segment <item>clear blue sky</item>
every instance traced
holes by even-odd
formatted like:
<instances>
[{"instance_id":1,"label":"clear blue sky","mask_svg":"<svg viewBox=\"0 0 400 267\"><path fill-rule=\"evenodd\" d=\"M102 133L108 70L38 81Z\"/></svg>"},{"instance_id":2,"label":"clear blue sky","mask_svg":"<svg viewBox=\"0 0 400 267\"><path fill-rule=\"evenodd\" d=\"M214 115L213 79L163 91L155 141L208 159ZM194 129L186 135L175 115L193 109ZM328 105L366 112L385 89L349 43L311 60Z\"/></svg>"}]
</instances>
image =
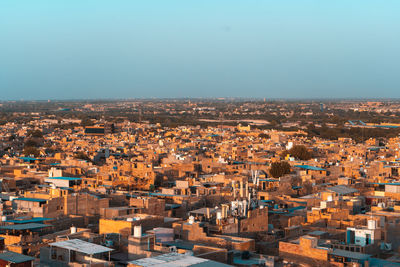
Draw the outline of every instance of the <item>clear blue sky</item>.
<instances>
[{"instance_id":1,"label":"clear blue sky","mask_svg":"<svg viewBox=\"0 0 400 267\"><path fill-rule=\"evenodd\" d=\"M381 98L400 98L400 0L339 0L331 1L273 0L180 0L69 0L65 1L47 0L0 0L0 99L66 99L99 98L174 97L250 97L283 98L330 98L334 97Z\"/></svg>"}]
</instances>

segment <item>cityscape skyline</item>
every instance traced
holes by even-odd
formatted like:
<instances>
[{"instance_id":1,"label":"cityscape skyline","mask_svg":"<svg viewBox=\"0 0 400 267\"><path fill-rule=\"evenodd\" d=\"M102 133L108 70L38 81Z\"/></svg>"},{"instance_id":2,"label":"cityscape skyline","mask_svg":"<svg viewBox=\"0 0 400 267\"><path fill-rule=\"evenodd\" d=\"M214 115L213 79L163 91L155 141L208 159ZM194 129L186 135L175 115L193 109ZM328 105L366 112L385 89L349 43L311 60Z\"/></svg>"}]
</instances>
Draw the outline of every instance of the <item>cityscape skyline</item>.
<instances>
[{"instance_id":1,"label":"cityscape skyline","mask_svg":"<svg viewBox=\"0 0 400 267\"><path fill-rule=\"evenodd\" d=\"M400 80L399 71L400 53L400 1L352 0L321 1L317 0L209 0L195 1L173 0L115 0L21 1L3 0L0 4L0 267L268 267L400 267Z\"/></svg>"}]
</instances>

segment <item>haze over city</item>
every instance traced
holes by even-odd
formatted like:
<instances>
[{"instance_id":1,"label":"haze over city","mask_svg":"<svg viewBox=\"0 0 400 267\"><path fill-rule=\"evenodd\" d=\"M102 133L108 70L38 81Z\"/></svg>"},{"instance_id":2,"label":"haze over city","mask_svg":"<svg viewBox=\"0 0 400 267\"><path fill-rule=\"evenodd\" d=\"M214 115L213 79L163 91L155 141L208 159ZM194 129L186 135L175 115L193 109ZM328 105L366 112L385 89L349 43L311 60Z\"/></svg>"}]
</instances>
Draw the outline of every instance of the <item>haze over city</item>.
<instances>
[{"instance_id":1,"label":"haze over city","mask_svg":"<svg viewBox=\"0 0 400 267\"><path fill-rule=\"evenodd\" d=\"M261 1L257 0L241 1L175 1L117 1L89 0L51 1L47 0L29 1L17 1L5 0L0 2L0 30L1 34L0 51L0 89L2 100L127 98L204 97L310 98L400 98L398 69L400 38L400 3L396 1L357 0L353 1Z\"/></svg>"}]
</instances>

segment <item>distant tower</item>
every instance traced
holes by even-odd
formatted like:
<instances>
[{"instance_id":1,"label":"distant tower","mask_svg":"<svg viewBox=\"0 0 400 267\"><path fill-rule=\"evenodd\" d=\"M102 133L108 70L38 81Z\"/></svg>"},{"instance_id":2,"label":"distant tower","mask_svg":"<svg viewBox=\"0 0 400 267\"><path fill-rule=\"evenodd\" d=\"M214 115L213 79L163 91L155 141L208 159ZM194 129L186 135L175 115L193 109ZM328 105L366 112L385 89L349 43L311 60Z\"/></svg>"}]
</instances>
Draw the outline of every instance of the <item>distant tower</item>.
<instances>
[{"instance_id":1,"label":"distant tower","mask_svg":"<svg viewBox=\"0 0 400 267\"><path fill-rule=\"evenodd\" d=\"M222 131L223 125L222 127L224 120L224 112L220 112L219 116L219 120L221 129Z\"/></svg>"},{"instance_id":2,"label":"distant tower","mask_svg":"<svg viewBox=\"0 0 400 267\"><path fill-rule=\"evenodd\" d=\"M139 114L139 123L143 122L142 121L142 109L141 105L139 105L138 114L139 112L138 116Z\"/></svg>"},{"instance_id":3,"label":"distant tower","mask_svg":"<svg viewBox=\"0 0 400 267\"><path fill-rule=\"evenodd\" d=\"M322 103L320 103L320 108L321 112L324 112L324 104Z\"/></svg>"}]
</instances>

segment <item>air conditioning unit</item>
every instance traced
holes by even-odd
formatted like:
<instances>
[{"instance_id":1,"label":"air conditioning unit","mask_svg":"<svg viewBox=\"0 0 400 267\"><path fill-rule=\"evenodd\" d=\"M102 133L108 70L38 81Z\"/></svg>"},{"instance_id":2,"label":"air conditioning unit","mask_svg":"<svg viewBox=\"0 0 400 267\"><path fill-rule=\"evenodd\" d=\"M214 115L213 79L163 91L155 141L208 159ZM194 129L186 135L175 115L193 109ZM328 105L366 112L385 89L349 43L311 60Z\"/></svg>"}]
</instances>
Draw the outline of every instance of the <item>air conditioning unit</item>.
<instances>
[{"instance_id":1,"label":"air conditioning unit","mask_svg":"<svg viewBox=\"0 0 400 267\"><path fill-rule=\"evenodd\" d=\"M389 243L382 242L380 246L381 246L381 250L386 251L391 251L392 249L392 245L393 244Z\"/></svg>"},{"instance_id":2,"label":"air conditioning unit","mask_svg":"<svg viewBox=\"0 0 400 267\"><path fill-rule=\"evenodd\" d=\"M113 245L113 240L105 240L105 246L108 247L112 247Z\"/></svg>"}]
</instances>

